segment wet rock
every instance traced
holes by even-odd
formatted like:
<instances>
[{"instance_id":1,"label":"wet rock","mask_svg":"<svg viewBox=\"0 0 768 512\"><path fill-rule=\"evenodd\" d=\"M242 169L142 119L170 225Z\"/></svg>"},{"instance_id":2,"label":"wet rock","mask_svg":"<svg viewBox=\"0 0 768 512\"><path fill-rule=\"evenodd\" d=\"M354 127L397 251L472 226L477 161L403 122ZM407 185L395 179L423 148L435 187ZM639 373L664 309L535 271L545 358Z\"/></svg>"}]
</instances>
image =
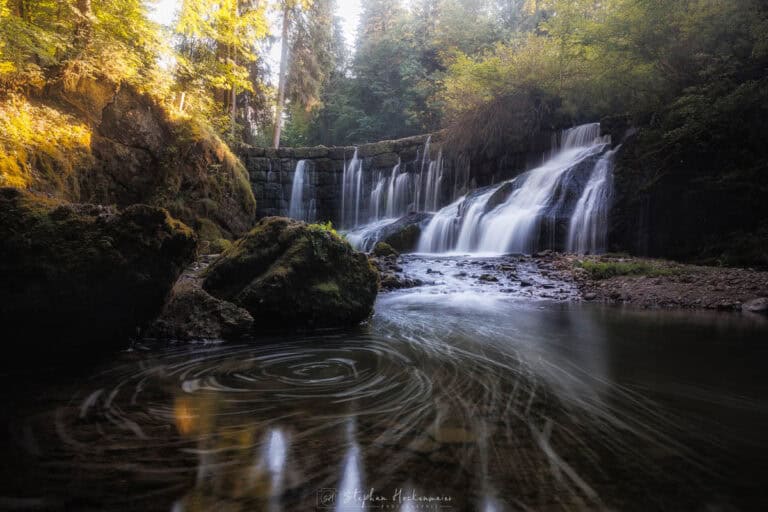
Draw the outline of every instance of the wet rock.
<instances>
[{"instance_id":1,"label":"wet rock","mask_svg":"<svg viewBox=\"0 0 768 512\"><path fill-rule=\"evenodd\" d=\"M520 284L521 287L532 287L533 285L533 283L529 281L525 280L521 280L519 284Z\"/></svg>"},{"instance_id":2,"label":"wet rock","mask_svg":"<svg viewBox=\"0 0 768 512\"><path fill-rule=\"evenodd\" d=\"M143 205L134 205L122 211L102 206L69 204L42 198L11 188L0 189L0 317L6 339L23 339L27 348L34 350L38 347L49 352L72 350L77 345L96 348L125 346L128 339L152 321L160 312L167 296L177 278L193 258L197 242L193 232L162 209Z\"/></svg>"},{"instance_id":3,"label":"wet rock","mask_svg":"<svg viewBox=\"0 0 768 512\"><path fill-rule=\"evenodd\" d=\"M398 164L400 158L398 154L393 152L384 153L377 155L372 158L371 164L373 168L390 168Z\"/></svg>"},{"instance_id":4,"label":"wet rock","mask_svg":"<svg viewBox=\"0 0 768 512\"><path fill-rule=\"evenodd\" d=\"M397 275L391 273L387 274L382 274L380 284L382 290L390 290L402 288L401 278L400 280Z\"/></svg>"},{"instance_id":5,"label":"wet rock","mask_svg":"<svg viewBox=\"0 0 768 512\"><path fill-rule=\"evenodd\" d=\"M483 274L478 277L478 281L493 283L499 282L499 280L496 276L489 274Z\"/></svg>"},{"instance_id":6,"label":"wet rock","mask_svg":"<svg viewBox=\"0 0 768 512\"><path fill-rule=\"evenodd\" d=\"M148 332L146 337L187 341L226 340L237 340L249 335L252 331L254 321L252 316L245 310L229 302L218 299L205 292L195 278L181 280L174 288L169 299L161 315Z\"/></svg>"},{"instance_id":7,"label":"wet rock","mask_svg":"<svg viewBox=\"0 0 768 512\"><path fill-rule=\"evenodd\" d=\"M588 292L583 295L584 300L589 301L593 301L597 299L597 294L593 292Z\"/></svg>"},{"instance_id":8,"label":"wet rock","mask_svg":"<svg viewBox=\"0 0 768 512\"><path fill-rule=\"evenodd\" d=\"M370 316L379 286L379 275L364 254L354 251L347 242L334 233L319 227L279 217L263 219L251 232L225 252L204 274L203 289L215 297L228 301L248 311L254 317L254 330L286 331L331 328L355 325Z\"/></svg>"},{"instance_id":9,"label":"wet rock","mask_svg":"<svg viewBox=\"0 0 768 512\"><path fill-rule=\"evenodd\" d=\"M518 186L513 182L507 182L500 187L493 193L485 204L484 213L488 213L507 201L516 188Z\"/></svg>"},{"instance_id":10,"label":"wet rock","mask_svg":"<svg viewBox=\"0 0 768 512\"><path fill-rule=\"evenodd\" d=\"M413 252L416 248L423 228L426 224L432 218L432 214L415 212L407 215L392 224L384 227L378 235L378 239L388 244L400 253Z\"/></svg>"},{"instance_id":11,"label":"wet rock","mask_svg":"<svg viewBox=\"0 0 768 512\"><path fill-rule=\"evenodd\" d=\"M768 298L759 298L745 303L742 308L744 312L745 311L756 313L768 314Z\"/></svg>"},{"instance_id":12,"label":"wet rock","mask_svg":"<svg viewBox=\"0 0 768 512\"><path fill-rule=\"evenodd\" d=\"M328 156L329 152L329 148L321 145L321 146L310 147L306 148L296 148L293 150L294 158L301 159L315 159L324 158Z\"/></svg>"},{"instance_id":13,"label":"wet rock","mask_svg":"<svg viewBox=\"0 0 768 512\"><path fill-rule=\"evenodd\" d=\"M727 300L721 300L715 304L715 309L722 311L737 311L741 309L741 304Z\"/></svg>"},{"instance_id":14,"label":"wet rock","mask_svg":"<svg viewBox=\"0 0 768 512\"><path fill-rule=\"evenodd\" d=\"M392 246L385 242L378 242L371 253L377 257L393 257L395 258L399 256L399 252L395 250Z\"/></svg>"},{"instance_id":15,"label":"wet rock","mask_svg":"<svg viewBox=\"0 0 768 512\"><path fill-rule=\"evenodd\" d=\"M419 287L424 285L423 281L393 274L387 274L382 276L381 285L382 290L393 290L413 288Z\"/></svg>"}]
</instances>

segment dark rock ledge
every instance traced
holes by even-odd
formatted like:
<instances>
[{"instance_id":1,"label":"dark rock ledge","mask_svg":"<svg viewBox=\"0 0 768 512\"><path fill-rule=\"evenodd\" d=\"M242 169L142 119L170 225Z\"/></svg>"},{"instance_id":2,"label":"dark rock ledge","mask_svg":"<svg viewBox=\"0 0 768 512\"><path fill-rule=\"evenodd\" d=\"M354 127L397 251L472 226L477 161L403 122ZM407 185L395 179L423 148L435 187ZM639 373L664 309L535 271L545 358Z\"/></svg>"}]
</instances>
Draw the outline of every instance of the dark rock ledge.
<instances>
[{"instance_id":1,"label":"dark rock ledge","mask_svg":"<svg viewBox=\"0 0 768 512\"><path fill-rule=\"evenodd\" d=\"M160 312L168 294L181 272L194 258L197 240L192 231L160 208L135 204L122 211L102 206L71 204L44 198L14 188L2 188L0 192L0 322L3 339L16 350L53 355L59 353L75 355L78 347L103 350L126 347L129 338L138 335Z\"/></svg>"}]
</instances>

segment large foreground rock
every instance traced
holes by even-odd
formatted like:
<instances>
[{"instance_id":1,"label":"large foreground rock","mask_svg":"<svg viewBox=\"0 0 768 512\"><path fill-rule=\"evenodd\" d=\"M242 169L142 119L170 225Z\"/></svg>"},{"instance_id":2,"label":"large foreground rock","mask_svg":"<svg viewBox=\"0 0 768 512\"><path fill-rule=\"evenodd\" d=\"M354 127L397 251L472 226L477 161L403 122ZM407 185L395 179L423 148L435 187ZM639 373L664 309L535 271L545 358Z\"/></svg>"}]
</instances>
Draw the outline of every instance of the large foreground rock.
<instances>
[{"instance_id":1,"label":"large foreground rock","mask_svg":"<svg viewBox=\"0 0 768 512\"><path fill-rule=\"evenodd\" d=\"M0 193L0 327L5 346L12 348L38 349L42 352L72 352L76 346L101 348L122 347L159 313L169 291L184 268L194 257L196 238L190 229L174 219L163 209L142 205L134 205L121 212L102 206L68 204L43 198L13 188L2 188Z\"/></svg>"},{"instance_id":2,"label":"large foreground rock","mask_svg":"<svg viewBox=\"0 0 768 512\"><path fill-rule=\"evenodd\" d=\"M268 330L308 330L351 326L363 321L371 314L379 283L378 275L364 254L354 251L348 243L335 234L322 228L283 218L273 217L262 220L245 238L238 241L206 271L203 288L217 298L231 302L249 312L254 318L254 327L257 332Z\"/></svg>"}]
</instances>

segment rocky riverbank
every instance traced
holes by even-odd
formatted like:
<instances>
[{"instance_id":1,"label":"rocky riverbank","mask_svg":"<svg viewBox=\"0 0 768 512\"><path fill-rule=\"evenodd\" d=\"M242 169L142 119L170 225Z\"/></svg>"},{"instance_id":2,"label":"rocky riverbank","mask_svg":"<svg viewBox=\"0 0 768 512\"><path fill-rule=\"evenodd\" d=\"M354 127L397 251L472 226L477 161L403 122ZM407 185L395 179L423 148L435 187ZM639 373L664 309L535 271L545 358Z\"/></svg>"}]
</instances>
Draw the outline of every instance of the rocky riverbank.
<instances>
[{"instance_id":1,"label":"rocky riverbank","mask_svg":"<svg viewBox=\"0 0 768 512\"><path fill-rule=\"evenodd\" d=\"M462 285L480 286L492 291L535 299L563 301L579 301L624 305L647 309L695 309L763 313L768 312L768 272L746 269L687 265L669 261L620 256L578 256L546 251L533 256L509 255L491 258L447 257L390 253L374 253L370 257L382 275L382 291L388 291L421 286Z\"/></svg>"},{"instance_id":2,"label":"rocky riverbank","mask_svg":"<svg viewBox=\"0 0 768 512\"><path fill-rule=\"evenodd\" d=\"M541 254L539 260L550 263L558 271L570 274L577 285L584 300L603 303L622 304L644 308L681 309L700 309L728 311L768 312L768 272L749 269L687 265L664 260L649 259L624 256L578 256L553 254Z\"/></svg>"}]
</instances>

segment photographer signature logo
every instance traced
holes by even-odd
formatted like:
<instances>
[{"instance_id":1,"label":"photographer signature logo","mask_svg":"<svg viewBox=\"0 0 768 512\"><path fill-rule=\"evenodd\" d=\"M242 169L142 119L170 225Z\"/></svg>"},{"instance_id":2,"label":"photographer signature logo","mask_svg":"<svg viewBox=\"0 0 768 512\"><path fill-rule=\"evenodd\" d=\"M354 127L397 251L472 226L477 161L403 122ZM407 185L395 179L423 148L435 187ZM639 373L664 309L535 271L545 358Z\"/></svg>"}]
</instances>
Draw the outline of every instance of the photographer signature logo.
<instances>
[{"instance_id":1,"label":"photographer signature logo","mask_svg":"<svg viewBox=\"0 0 768 512\"><path fill-rule=\"evenodd\" d=\"M333 509L336 505L336 496L337 490L333 488L322 488L317 490L317 507L320 509Z\"/></svg>"},{"instance_id":2,"label":"photographer signature logo","mask_svg":"<svg viewBox=\"0 0 768 512\"><path fill-rule=\"evenodd\" d=\"M406 491L400 488L396 489L390 494L379 493L374 489L363 490L357 489L350 491L339 492L336 488L322 488L317 490L317 509L321 511L330 510L352 511L361 510L400 510L405 503L409 504L411 510L430 512L450 512L453 508L453 497L444 495L424 495L412 490Z\"/></svg>"}]
</instances>

